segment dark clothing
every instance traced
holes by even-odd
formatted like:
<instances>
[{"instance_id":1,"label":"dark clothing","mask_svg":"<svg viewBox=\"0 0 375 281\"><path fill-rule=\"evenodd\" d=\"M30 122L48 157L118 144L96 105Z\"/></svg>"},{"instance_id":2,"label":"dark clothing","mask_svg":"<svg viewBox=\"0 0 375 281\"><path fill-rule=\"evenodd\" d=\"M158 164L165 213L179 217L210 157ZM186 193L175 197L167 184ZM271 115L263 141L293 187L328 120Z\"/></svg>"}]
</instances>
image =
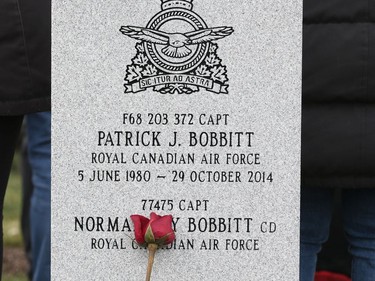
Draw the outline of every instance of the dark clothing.
<instances>
[{"instance_id":1,"label":"dark clothing","mask_svg":"<svg viewBox=\"0 0 375 281\"><path fill-rule=\"evenodd\" d=\"M302 186L306 187L375 188L375 33L375 1L355 0L305 0L304 5L303 89L302 144Z\"/></svg>"},{"instance_id":2,"label":"dark clothing","mask_svg":"<svg viewBox=\"0 0 375 281\"><path fill-rule=\"evenodd\" d=\"M21 155L21 166L22 188L22 198L21 221L21 229L24 247L26 257L28 261L29 265L32 265L31 237L30 224L30 211L31 199L34 187L32 183L32 174L30 165L29 160L27 146L27 138L23 136L22 140ZM28 272L28 280L32 280L32 266L30 266Z\"/></svg>"},{"instance_id":3,"label":"dark clothing","mask_svg":"<svg viewBox=\"0 0 375 281\"><path fill-rule=\"evenodd\" d=\"M0 0L0 115L19 115L33 112L50 110L51 104L50 63L51 57L50 52L51 46L50 14L51 4L51 0L40 0L36 1L22 0Z\"/></svg>"},{"instance_id":4,"label":"dark clothing","mask_svg":"<svg viewBox=\"0 0 375 281\"><path fill-rule=\"evenodd\" d=\"M51 0L0 0L0 169L0 215L2 215L4 197L17 138L24 114L42 111L49 111L51 107L51 73L50 69L51 53L51 17L50 13L51 5ZM2 266L2 253L3 249L2 239L0 239L0 273ZM0 224L0 233L2 233L2 224Z\"/></svg>"}]
</instances>

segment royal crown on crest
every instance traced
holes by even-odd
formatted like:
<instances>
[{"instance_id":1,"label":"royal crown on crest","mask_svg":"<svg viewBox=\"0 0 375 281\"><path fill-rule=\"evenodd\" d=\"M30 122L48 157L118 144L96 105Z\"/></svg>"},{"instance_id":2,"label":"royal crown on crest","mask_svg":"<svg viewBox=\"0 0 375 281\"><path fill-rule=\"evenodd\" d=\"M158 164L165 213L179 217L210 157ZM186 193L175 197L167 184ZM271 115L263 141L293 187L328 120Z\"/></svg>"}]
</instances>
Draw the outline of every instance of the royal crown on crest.
<instances>
[{"instance_id":1,"label":"royal crown on crest","mask_svg":"<svg viewBox=\"0 0 375 281\"><path fill-rule=\"evenodd\" d=\"M193 0L161 0L162 2L162 10L165 10L175 8L181 8L189 10L192 10L193 7L193 3L192 5Z\"/></svg>"}]
</instances>

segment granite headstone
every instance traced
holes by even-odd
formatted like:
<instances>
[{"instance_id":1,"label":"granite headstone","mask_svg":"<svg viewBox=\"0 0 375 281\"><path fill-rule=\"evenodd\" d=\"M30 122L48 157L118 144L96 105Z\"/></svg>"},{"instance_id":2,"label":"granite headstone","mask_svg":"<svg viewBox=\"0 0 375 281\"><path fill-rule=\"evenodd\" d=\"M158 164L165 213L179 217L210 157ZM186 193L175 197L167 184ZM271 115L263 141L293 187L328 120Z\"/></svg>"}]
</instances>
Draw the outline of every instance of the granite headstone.
<instances>
[{"instance_id":1,"label":"granite headstone","mask_svg":"<svg viewBox=\"0 0 375 281\"><path fill-rule=\"evenodd\" d=\"M148 253L133 242L133 225L129 216L137 213L147 217L152 211L162 215L173 214L177 239L173 244L157 251L152 280L221 281L231 280L240 281L298 280L299 262L299 210L302 20L302 2L291 0L234 1L224 0L103 0L93 1L53 0L52 63L53 89L52 280L77 281L86 280L135 281L144 280Z\"/></svg>"}]
</instances>

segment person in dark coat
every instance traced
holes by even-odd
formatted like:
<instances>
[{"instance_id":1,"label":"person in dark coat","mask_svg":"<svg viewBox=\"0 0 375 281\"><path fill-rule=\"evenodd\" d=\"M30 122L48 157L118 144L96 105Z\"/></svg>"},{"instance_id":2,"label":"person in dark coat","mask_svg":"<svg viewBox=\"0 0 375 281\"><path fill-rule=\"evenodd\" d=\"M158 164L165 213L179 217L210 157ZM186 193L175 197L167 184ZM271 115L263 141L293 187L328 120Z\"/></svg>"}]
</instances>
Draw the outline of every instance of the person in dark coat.
<instances>
[{"instance_id":1,"label":"person in dark coat","mask_svg":"<svg viewBox=\"0 0 375 281\"><path fill-rule=\"evenodd\" d=\"M342 189L343 220L352 260L352 281L375 281L375 104L375 1L327 0L305 0L304 5L303 87L302 147L301 234L301 260L300 281L313 281L317 254L328 237L329 229L333 207L334 188Z\"/></svg>"},{"instance_id":2,"label":"person in dark coat","mask_svg":"<svg viewBox=\"0 0 375 281\"><path fill-rule=\"evenodd\" d=\"M0 196L1 204L0 209L2 213L5 190L7 184L16 143L23 118L25 114L50 110L51 106L50 59L51 61L50 49L51 33L50 28L51 20L50 11L51 5L50 0L29 1L25 0L0 0L0 7ZM0 254L2 260L3 245L1 241ZM1 273L2 261L0 267Z\"/></svg>"}]
</instances>

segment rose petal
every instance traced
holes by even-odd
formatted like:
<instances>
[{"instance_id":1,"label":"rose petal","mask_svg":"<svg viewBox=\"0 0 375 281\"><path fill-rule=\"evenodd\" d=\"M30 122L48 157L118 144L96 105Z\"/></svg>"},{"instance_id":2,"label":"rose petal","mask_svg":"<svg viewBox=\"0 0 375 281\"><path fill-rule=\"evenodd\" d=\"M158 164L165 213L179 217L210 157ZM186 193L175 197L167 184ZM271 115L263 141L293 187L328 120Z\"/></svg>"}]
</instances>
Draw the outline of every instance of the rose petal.
<instances>
[{"instance_id":1,"label":"rose petal","mask_svg":"<svg viewBox=\"0 0 375 281\"><path fill-rule=\"evenodd\" d=\"M170 233L161 238L162 239L158 240L164 242L162 243L163 247L165 245L171 244L176 238L176 236L174 232L173 232L171 233Z\"/></svg>"},{"instance_id":2,"label":"rose petal","mask_svg":"<svg viewBox=\"0 0 375 281\"><path fill-rule=\"evenodd\" d=\"M136 240L138 244L144 244L145 242L145 233L149 224L150 220L147 218L143 216L139 215L131 215L130 217L133 222L134 226L135 240Z\"/></svg>"},{"instance_id":3,"label":"rose petal","mask_svg":"<svg viewBox=\"0 0 375 281\"><path fill-rule=\"evenodd\" d=\"M163 217L156 214L157 213L152 212L150 215L150 222L157 220L158 220Z\"/></svg>"},{"instance_id":4,"label":"rose petal","mask_svg":"<svg viewBox=\"0 0 375 281\"><path fill-rule=\"evenodd\" d=\"M151 228L154 235L155 239L159 239L167 235L171 236L172 232L174 235L174 232L172 228L172 216L170 215L165 215L167 216L163 216L156 220L151 220L150 223ZM174 238L172 237L168 237L167 241L174 240Z\"/></svg>"},{"instance_id":5,"label":"rose petal","mask_svg":"<svg viewBox=\"0 0 375 281\"><path fill-rule=\"evenodd\" d=\"M166 245L169 244L171 244L176 238L174 231L173 233L171 233L168 237L167 242L166 240Z\"/></svg>"}]
</instances>

